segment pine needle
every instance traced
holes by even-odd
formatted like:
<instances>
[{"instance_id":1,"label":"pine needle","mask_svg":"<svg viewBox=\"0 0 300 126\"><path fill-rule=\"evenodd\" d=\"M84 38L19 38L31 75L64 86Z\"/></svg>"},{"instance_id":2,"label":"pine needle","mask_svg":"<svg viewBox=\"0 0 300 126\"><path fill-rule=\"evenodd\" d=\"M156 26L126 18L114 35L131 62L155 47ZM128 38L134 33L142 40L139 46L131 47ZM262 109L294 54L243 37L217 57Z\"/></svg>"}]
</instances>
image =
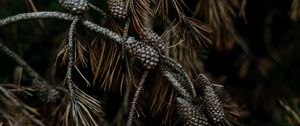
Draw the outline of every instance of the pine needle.
<instances>
[{"instance_id":1,"label":"pine needle","mask_svg":"<svg viewBox=\"0 0 300 126\"><path fill-rule=\"evenodd\" d=\"M56 125L71 126L69 125L76 126L82 126L80 125L89 126L97 126L99 122L104 114L100 105L101 103L97 100L92 97L81 90L74 84L73 85L73 92L74 92L73 96L66 96L64 100L63 98L61 104L57 106L56 111L52 114L55 118L53 119L57 121L52 125Z\"/></svg>"},{"instance_id":2,"label":"pine needle","mask_svg":"<svg viewBox=\"0 0 300 126\"><path fill-rule=\"evenodd\" d=\"M206 24L203 23L193 18L182 16L179 21L178 20L176 24L174 24L171 32L174 33L174 37L176 37L174 40L178 42L182 41L186 42L185 43L186 48L193 49L189 51L191 52L190 53L203 49L205 47L210 47L208 46L212 44L213 29Z\"/></svg>"},{"instance_id":3,"label":"pine needle","mask_svg":"<svg viewBox=\"0 0 300 126\"><path fill-rule=\"evenodd\" d=\"M204 18L205 22L209 23L215 30L216 43L216 47L221 50L226 49L231 49L235 43L236 44L239 40L239 37L235 31L234 26L233 17L236 17L237 13L233 10L236 8L241 8L242 4L244 6L246 6L241 3L235 4L231 2L226 0L222 1L216 0L202 0L198 2L197 8L194 12L194 16L198 15Z\"/></svg>"},{"instance_id":4,"label":"pine needle","mask_svg":"<svg viewBox=\"0 0 300 126\"><path fill-rule=\"evenodd\" d=\"M154 16L152 11L150 7L150 1L148 0L127 0L128 7L132 15L131 18L132 24L133 22L133 27L134 27L136 32L138 33L142 33L144 26L145 25L141 23L144 22L149 22L146 20L152 20L148 18L153 18Z\"/></svg>"}]
</instances>

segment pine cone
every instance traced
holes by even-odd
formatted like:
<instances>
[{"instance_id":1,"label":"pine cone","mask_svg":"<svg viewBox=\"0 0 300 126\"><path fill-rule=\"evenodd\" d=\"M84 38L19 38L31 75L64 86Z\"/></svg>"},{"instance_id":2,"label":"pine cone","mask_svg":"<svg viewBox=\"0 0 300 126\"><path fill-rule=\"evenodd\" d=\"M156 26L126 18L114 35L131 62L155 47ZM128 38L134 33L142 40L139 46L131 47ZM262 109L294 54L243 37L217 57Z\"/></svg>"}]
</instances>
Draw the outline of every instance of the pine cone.
<instances>
[{"instance_id":1,"label":"pine cone","mask_svg":"<svg viewBox=\"0 0 300 126\"><path fill-rule=\"evenodd\" d=\"M187 101L181 98L177 98L177 112L182 120L184 124L184 125L189 126L208 126L209 124L207 119L203 113L202 114L201 110L196 108L197 107Z\"/></svg>"},{"instance_id":2,"label":"pine cone","mask_svg":"<svg viewBox=\"0 0 300 126\"><path fill-rule=\"evenodd\" d=\"M198 77L197 81L200 82L200 85L197 89L200 87L202 88L198 91L201 92L200 97L204 98L203 99L205 112L209 118L209 119L215 123L218 123L223 120L225 115L224 112L223 106L221 103L221 102L213 89L209 80L204 74L200 74Z\"/></svg>"},{"instance_id":3,"label":"pine cone","mask_svg":"<svg viewBox=\"0 0 300 126\"><path fill-rule=\"evenodd\" d=\"M159 60L159 53L151 47L143 43L144 42L136 41L133 37L129 37L126 41L124 45L128 50L130 54L131 54L139 60L143 65L145 67L148 69L152 69L158 64Z\"/></svg>"},{"instance_id":4,"label":"pine cone","mask_svg":"<svg viewBox=\"0 0 300 126\"><path fill-rule=\"evenodd\" d=\"M204 99L204 104L206 111L207 114L210 119L215 123L217 123L223 120L225 115L224 112L223 106L222 105L218 97L213 90L211 86L206 86L204 98L203 101Z\"/></svg>"},{"instance_id":5,"label":"pine cone","mask_svg":"<svg viewBox=\"0 0 300 126\"><path fill-rule=\"evenodd\" d=\"M198 75L195 81L195 88L197 92L197 96L198 95L202 96L200 97L204 96L204 91L206 86L211 84L209 79L203 74L199 74L201 75Z\"/></svg>"},{"instance_id":6,"label":"pine cone","mask_svg":"<svg viewBox=\"0 0 300 126\"><path fill-rule=\"evenodd\" d=\"M59 99L61 94L60 93L56 88L50 85L45 82L38 79L34 79L32 83L33 84L33 88L36 89L37 93L37 96L38 94L40 100L47 103L51 102L55 102Z\"/></svg>"},{"instance_id":7,"label":"pine cone","mask_svg":"<svg viewBox=\"0 0 300 126\"><path fill-rule=\"evenodd\" d=\"M111 14L114 18L121 19L125 19L127 16L127 11L125 7L125 3L121 0L109 0L107 1L108 5L108 9Z\"/></svg>"},{"instance_id":8,"label":"pine cone","mask_svg":"<svg viewBox=\"0 0 300 126\"><path fill-rule=\"evenodd\" d=\"M59 0L59 2L61 5L63 7L69 11L70 11L77 14L81 14L89 10L88 3L88 1L86 0Z\"/></svg>"},{"instance_id":9,"label":"pine cone","mask_svg":"<svg viewBox=\"0 0 300 126\"><path fill-rule=\"evenodd\" d=\"M165 48L165 46L162 39L158 34L153 31L149 29L145 29L140 35L140 37L144 43L145 42L147 45L151 46L158 51L162 53L164 52Z\"/></svg>"}]
</instances>

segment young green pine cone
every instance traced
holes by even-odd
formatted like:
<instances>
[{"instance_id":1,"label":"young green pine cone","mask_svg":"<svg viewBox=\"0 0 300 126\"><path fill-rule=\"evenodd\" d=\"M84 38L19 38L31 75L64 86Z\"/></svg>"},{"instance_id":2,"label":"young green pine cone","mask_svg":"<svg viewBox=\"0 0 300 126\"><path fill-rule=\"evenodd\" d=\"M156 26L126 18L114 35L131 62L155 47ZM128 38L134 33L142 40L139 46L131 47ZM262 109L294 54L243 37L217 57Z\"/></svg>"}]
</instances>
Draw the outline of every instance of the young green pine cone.
<instances>
[{"instance_id":1,"label":"young green pine cone","mask_svg":"<svg viewBox=\"0 0 300 126\"><path fill-rule=\"evenodd\" d=\"M121 0L109 0L107 1L108 5L108 9L111 14L114 18L121 19L125 19L127 16L127 11L125 7L125 3Z\"/></svg>"},{"instance_id":2,"label":"young green pine cone","mask_svg":"<svg viewBox=\"0 0 300 126\"><path fill-rule=\"evenodd\" d=\"M209 124L207 119L203 113L202 113L200 109L196 108L193 104L181 98L177 98L177 103L176 108L177 106L177 112L182 120L184 125L189 126L208 126Z\"/></svg>"},{"instance_id":3,"label":"young green pine cone","mask_svg":"<svg viewBox=\"0 0 300 126\"><path fill-rule=\"evenodd\" d=\"M148 69L152 69L158 64L159 60L159 54L156 50L151 47L147 45L142 42L136 40L132 37L129 37L126 41L124 45L124 46L129 52L131 54L139 60L143 65L145 67Z\"/></svg>"},{"instance_id":4,"label":"young green pine cone","mask_svg":"<svg viewBox=\"0 0 300 126\"><path fill-rule=\"evenodd\" d=\"M207 77L203 74L200 74L198 77L197 81L201 83L200 85L201 89L200 90L201 94L200 94L203 99L205 112L209 118L211 120L215 123L221 122L224 118L225 116L223 106L219 98L216 94L211 85L211 83Z\"/></svg>"},{"instance_id":5,"label":"young green pine cone","mask_svg":"<svg viewBox=\"0 0 300 126\"><path fill-rule=\"evenodd\" d=\"M165 46L161 37L156 33L150 29L145 29L142 33L141 32L139 37L142 39L143 43L144 42L148 45L153 47L153 48L157 50L161 53L163 53L165 49Z\"/></svg>"},{"instance_id":6,"label":"young green pine cone","mask_svg":"<svg viewBox=\"0 0 300 126\"><path fill-rule=\"evenodd\" d=\"M70 11L77 14L81 14L89 10L88 3L88 1L86 0L59 0L60 5L69 11Z\"/></svg>"}]
</instances>

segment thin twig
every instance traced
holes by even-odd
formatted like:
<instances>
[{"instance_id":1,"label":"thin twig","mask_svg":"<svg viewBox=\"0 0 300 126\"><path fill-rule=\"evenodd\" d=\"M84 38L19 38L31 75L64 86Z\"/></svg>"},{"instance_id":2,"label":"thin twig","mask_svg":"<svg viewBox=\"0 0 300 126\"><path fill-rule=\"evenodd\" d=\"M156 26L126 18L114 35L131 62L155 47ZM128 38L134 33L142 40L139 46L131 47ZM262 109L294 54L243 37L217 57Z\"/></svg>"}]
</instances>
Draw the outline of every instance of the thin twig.
<instances>
[{"instance_id":1,"label":"thin twig","mask_svg":"<svg viewBox=\"0 0 300 126\"><path fill-rule=\"evenodd\" d=\"M3 40L0 39L0 50L1 50L8 56L17 62L28 74L34 78L36 78L42 80L43 80L41 76L26 63L26 61L25 61L19 56L5 45L3 44Z\"/></svg>"},{"instance_id":2,"label":"thin twig","mask_svg":"<svg viewBox=\"0 0 300 126\"><path fill-rule=\"evenodd\" d=\"M128 36L128 34L130 23L131 22L130 18L127 18L127 20L124 27L123 32L122 40L123 38L124 42ZM123 48L125 48L123 44L122 46L122 59L125 59L126 57L126 50Z\"/></svg>"},{"instance_id":3,"label":"thin twig","mask_svg":"<svg viewBox=\"0 0 300 126\"><path fill-rule=\"evenodd\" d=\"M143 74L138 87L137 88L137 89L134 96L133 100L131 104L129 116L127 124L127 126L132 126L132 122L133 123L135 108L136 110L137 101L142 91L144 86L145 80L149 72L147 69Z\"/></svg>"},{"instance_id":4,"label":"thin twig","mask_svg":"<svg viewBox=\"0 0 300 126\"><path fill-rule=\"evenodd\" d=\"M128 37L128 34L130 23L131 22L130 18L128 18L125 24L123 31L123 39Z\"/></svg>"},{"instance_id":5,"label":"thin twig","mask_svg":"<svg viewBox=\"0 0 300 126\"><path fill-rule=\"evenodd\" d=\"M107 16L107 14L105 13L106 12L96 6L90 3L88 3L88 6L99 13L104 16L105 19Z\"/></svg>"},{"instance_id":6,"label":"thin twig","mask_svg":"<svg viewBox=\"0 0 300 126\"><path fill-rule=\"evenodd\" d=\"M40 99L43 101L49 102L57 100L59 97L59 92L57 88L53 86L49 86L51 85L43 78L32 68L28 65L26 61L25 61L18 55L6 46L3 44L3 40L0 39L0 50L1 50L7 55L11 58L25 70L33 79L33 83L34 89L39 93L43 95L40 95ZM47 97L45 100L45 96Z\"/></svg>"},{"instance_id":7,"label":"thin twig","mask_svg":"<svg viewBox=\"0 0 300 126\"><path fill-rule=\"evenodd\" d=\"M68 62L68 66L66 75L67 77L66 83L67 83L69 89L70 95L71 97L73 94L73 90L72 73L72 69L74 65L74 35L76 31L76 25L78 22L80 18L78 17L77 16L70 26L70 28L68 36L68 59L69 57Z\"/></svg>"}]
</instances>

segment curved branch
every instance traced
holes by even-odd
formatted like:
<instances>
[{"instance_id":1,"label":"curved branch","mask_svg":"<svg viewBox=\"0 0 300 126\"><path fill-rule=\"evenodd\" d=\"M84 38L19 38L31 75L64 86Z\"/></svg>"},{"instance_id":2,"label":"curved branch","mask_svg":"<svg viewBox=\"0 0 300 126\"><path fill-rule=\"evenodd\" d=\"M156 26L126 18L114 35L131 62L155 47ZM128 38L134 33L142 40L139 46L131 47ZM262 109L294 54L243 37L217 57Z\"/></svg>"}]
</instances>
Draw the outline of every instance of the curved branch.
<instances>
[{"instance_id":1,"label":"curved branch","mask_svg":"<svg viewBox=\"0 0 300 126\"><path fill-rule=\"evenodd\" d=\"M57 88L53 86L49 86L51 85L35 71L31 66L27 64L28 63L13 51L2 43L3 40L0 39L0 50L2 50L5 54L11 58L18 64L33 78L34 78L33 85L37 92L41 94L43 94L39 97L42 101L51 102L56 101L59 97L59 92ZM46 99L44 97L45 95Z\"/></svg>"},{"instance_id":2,"label":"curved branch","mask_svg":"<svg viewBox=\"0 0 300 126\"><path fill-rule=\"evenodd\" d=\"M8 56L14 60L27 72L28 72L28 73L31 77L36 78L42 80L43 80L41 76L31 67L28 65L26 61L25 61L18 55L6 46L3 43L1 39L0 40L0 50L1 50Z\"/></svg>"},{"instance_id":3,"label":"curved branch","mask_svg":"<svg viewBox=\"0 0 300 126\"><path fill-rule=\"evenodd\" d=\"M37 12L23 13L8 17L5 18L0 20L0 26L4 26L10 24L25 20L36 19L41 19L52 18L65 20L72 21L77 17L70 14L61 12L52 11L54 12L48 11L40 11L42 12Z\"/></svg>"},{"instance_id":4,"label":"curved branch","mask_svg":"<svg viewBox=\"0 0 300 126\"><path fill-rule=\"evenodd\" d=\"M104 16L105 19L108 15L105 13L105 11L90 3L88 3L88 6L99 13Z\"/></svg>"},{"instance_id":5,"label":"curved branch","mask_svg":"<svg viewBox=\"0 0 300 126\"><path fill-rule=\"evenodd\" d=\"M25 13L19 14L5 18L0 20L0 27L3 26L21 21L26 20L40 19L44 19L51 18L64 20L71 21L75 20L77 18L74 15L62 12L50 11L44 11L40 12L35 12ZM98 25L87 20L82 20L81 23L87 28L91 30L104 35L120 44L122 44L122 37L116 33L106 28L104 28Z\"/></svg>"}]
</instances>

